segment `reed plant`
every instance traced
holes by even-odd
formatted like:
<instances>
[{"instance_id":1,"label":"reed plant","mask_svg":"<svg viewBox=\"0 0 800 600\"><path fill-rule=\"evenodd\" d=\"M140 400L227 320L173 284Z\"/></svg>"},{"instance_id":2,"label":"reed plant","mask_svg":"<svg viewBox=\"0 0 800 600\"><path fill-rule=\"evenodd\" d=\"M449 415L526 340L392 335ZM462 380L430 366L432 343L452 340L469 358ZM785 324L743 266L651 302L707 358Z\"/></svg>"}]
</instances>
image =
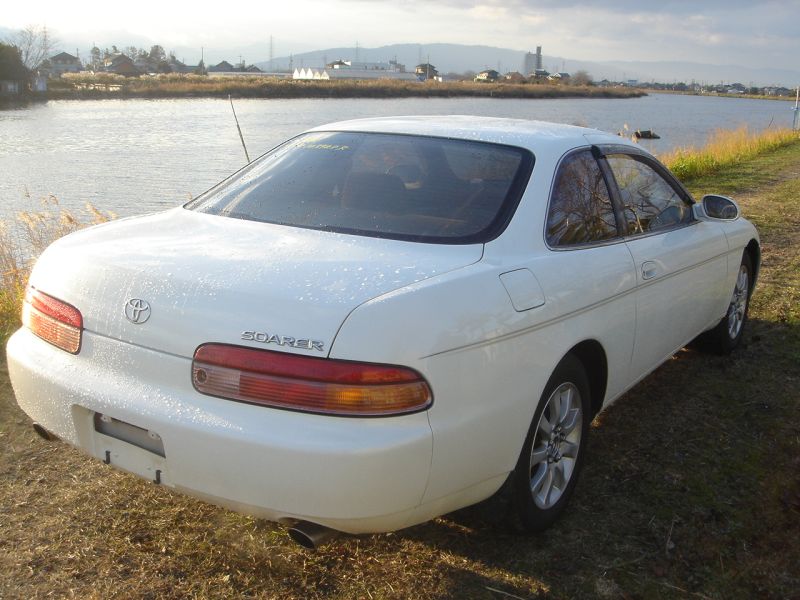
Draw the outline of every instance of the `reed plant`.
<instances>
[{"instance_id":1,"label":"reed plant","mask_svg":"<svg viewBox=\"0 0 800 600\"><path fill-rule=\"evenodd\" d=\"M76 213L60 206L57 197L51 194L41 199L39 209L19 212L13 221L0 221L0 341L4 340L19 326L22 302L30 273L37 257L55 240L83 227L105 222L115 217L114 213L106 213L87 203L83 211ZM29 204L33 201L30 195L27 191L25 195Z\"/></svg>"},{"instance_id":2,"label":"reed plant","mask_svg":"<svg viewBox=\"0 0 800 600\"><path fill-rule=\"evenodd\" d=\"M117 75L76 73L63 75L59 82L66 87L51 90L50 97L81 98L115 97L130 98L214 97L273 98L277 99L300 98L353 98L460 97L525 98L531 99L568 97L619 98L638 97L646 94L642 91L628 88L610 88L557 84L480 83L467 81L425 82L382 79L367 80L296 80L265 76L204 76L192 74L162 74L128 78Z\"/></svg>"},{"instance_id":3,"label":"reed plant","mask_svg":"<svg viewBox=\"0 0 800 600\"><path fill-rule=\"evenodd\" d=\"M763 132L752 132L746 125L734 130L717 130L712 133L703 148L687 147L678 148L660 156L661 160L678 177L683 180L689 180L714 173L723 168L734 166L761 154L795 142L800 139L800 133L787 129L768 129Z\"/></svg>"}]
</instances>

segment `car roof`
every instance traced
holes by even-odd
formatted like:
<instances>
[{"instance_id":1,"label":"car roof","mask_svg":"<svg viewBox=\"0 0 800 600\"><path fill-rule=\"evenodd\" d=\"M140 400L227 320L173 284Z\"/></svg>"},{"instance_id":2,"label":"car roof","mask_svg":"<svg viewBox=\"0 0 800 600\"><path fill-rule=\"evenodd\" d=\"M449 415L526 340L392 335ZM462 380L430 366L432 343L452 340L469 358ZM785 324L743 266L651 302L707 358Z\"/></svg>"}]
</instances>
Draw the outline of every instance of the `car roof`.
<instances>
[{"instance_id":1,"label":"car roof","mask_svg":"<svg viewBox=\"0 0 800 600\"><path fill-rule=\"evenodd\" d=\"M315 127L309 131L343 131L385 133L442 137L498 143L526 148L537 154L547 151L562 153L572 148L594 144L634 145L628 140L599 130L557 123L531 120L463 115L400 116L360 119L337 122Z\"/></svg>"}]
</instances>

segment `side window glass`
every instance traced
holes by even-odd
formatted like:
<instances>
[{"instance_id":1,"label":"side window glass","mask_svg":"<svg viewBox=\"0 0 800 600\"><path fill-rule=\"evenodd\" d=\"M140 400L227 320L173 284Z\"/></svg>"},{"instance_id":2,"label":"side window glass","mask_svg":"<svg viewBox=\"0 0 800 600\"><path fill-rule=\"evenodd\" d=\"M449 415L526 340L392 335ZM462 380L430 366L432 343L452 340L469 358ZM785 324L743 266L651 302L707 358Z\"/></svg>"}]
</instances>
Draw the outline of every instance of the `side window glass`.
<instances>
[{"instance_id":1,"label":"side window glass","mask_svg":"<svg viewBox=\"0 0 800 600\"><path fill-rule=\"evenodd\" d=\"M627 234L632 235L650 232L668 228L691 221L692 217L691 209L678 192L660 174L647 164L633 157L625 155L613 155L607 157L607 161L614 175L620 193Z\"/></svg>"},{"instance_id":2,"label":"side window glass","mask_svg":"<svg viewBox=\"0 0 800 600\"><path fill-rule=\"evenodd\" d=\"M589 150L585 150L572 154L563 160L557 173L548 211L546 238L550 247L558 247L592 243L610 239L617 235L616 221L610 196L600 168Z\"/></svg>"}]
</instances>

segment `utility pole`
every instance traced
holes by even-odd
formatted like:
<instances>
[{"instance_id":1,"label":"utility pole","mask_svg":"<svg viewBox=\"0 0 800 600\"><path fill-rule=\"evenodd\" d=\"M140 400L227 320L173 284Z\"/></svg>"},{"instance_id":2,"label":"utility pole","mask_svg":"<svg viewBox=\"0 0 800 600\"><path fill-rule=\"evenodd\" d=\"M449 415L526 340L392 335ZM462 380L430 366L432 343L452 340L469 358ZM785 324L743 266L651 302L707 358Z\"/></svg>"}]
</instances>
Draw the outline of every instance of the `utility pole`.
<instances>
[{"instance_id":1,"label":"utility pole","mask_svg":"<svg viewBox=\"0 0 800 600\"><path fill-rule=\"evenodd\" d=\"M796 95L796 102L793 108L794 113L793 118L793 130L797 130L800 129L800 87L798 85Z\"/></svg>"},{"instance_id":2,"label":"utility pole","mask_svg":"<svg viewBox=\"0 0 800 600\"><path fill-rule=\"evenodd\" d=\"M270 72L274 72L273 60L274 54L273 37L274 36L270 35L269 52L269 70Z\"/></svg>"}]
</instances>

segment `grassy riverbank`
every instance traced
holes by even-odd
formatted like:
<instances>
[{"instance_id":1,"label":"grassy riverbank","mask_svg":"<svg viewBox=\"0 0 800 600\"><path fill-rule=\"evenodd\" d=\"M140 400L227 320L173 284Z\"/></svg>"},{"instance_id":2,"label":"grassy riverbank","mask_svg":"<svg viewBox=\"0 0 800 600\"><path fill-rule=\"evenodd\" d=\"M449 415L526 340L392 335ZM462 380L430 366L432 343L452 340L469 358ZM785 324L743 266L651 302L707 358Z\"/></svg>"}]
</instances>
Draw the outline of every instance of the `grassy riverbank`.
<instances>
[{"instance_id":1,"label":"grassy riverbank","mask_svg":"<svg viewBox=\"0 0 800 600\"><path fill-rule=\"evenodd\" d=\"M192 75L165 75L130 78L107 74L93 75L69 74L52 83L46 95L48 99L151 98L202 97L272 98L392 98L415 97L486 97L531 99L554 98L631 98L646 95L642 90L562 85L458 82L428 82L381 80L349 80L309 81L263 77L212 77Z\"/></svg>"},{"instance_id":2,"label":"grassy riverbank","mask_svg":"<svg viewBox=\"0 0 800 600\"><path fill-rule=\"evenodd\" d=\"M773 95L740 93L704 93L693 91L686 91L641 87L640 89L650 94L665 94L720 98L748 99L793 102L795 101L795 95Z\"/></svg>"},{"instance_id":3,"label":"grassy riverbank","mask_svg":"<svg viewBox=\"0 0 800 600\"><path fill-rule=\"evenodd\" d=\"M735 196L762 234L763 266L743 347L731 357L714 357L684 349L593 422L587 464L566 517L547 532L527 539L509 531L502 516L506 508L502 497L394 534L341 539L314 553L295 546L281 528L187 498L109 468L64 445L45 443L33 434L27 417L15 406L4 363L0 361L0 597L163 598L208 597L329 598L676 598L793 598L800 587L800 391L800 143L794 142L717 169L713 175L686 181L694 194L717 192Z\"/></svg>"},{"instance_id":4,"label":"grassy riverbank","mask_svg":"<svg viewBox=\"0 0 800 600\"><path fill-rule=\"evenodd\" d=\"M800 139L800 133L787 129L771 129L758 133L749 131L747 127L742 127L736 130L717 130L709 138L704 146L700 148L689 147L679 148L660 156L660 158L678 178L685 181L709 175L727 167L731 167L753 158L781 147L795 143Z\"/></svg>"}]
</instances>

